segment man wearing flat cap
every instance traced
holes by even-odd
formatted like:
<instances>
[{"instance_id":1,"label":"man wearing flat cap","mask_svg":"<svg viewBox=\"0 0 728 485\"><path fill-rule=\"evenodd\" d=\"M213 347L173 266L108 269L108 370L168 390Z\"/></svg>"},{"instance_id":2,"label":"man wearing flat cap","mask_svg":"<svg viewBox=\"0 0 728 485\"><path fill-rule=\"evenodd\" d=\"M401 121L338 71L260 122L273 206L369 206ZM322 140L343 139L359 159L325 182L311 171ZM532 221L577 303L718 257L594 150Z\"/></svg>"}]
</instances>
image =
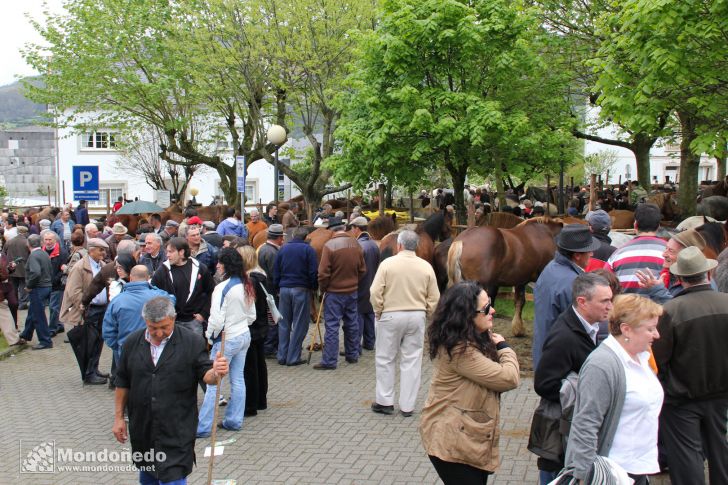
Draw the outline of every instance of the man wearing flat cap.
<instances>
[{"instance_id":1,"label":"man wearing flat cap","mask_svg":"<svg viewBox=\"0 0 728 485\"><path fill-rule=\"evenodd\" d=\"M108 300L106 288L94 296L87 308L82 303L85 289L91 286L95 275L99 273L104 265L104 261L109 245L103 240L99 238L92 238L87 241L88 254L75 264L68 276L62 302L59 319L62 323L74 326L85 323L95 326L99 334L102 334L102 321ZM104 342L99 339L99 346L93 350L93 354L89 364L85 367L83 380L85 384L98 385L105 384L108 374L101 373L98 368L99 361Z\"/></svg>"},{"instance_id":2,"label":"man wearing flat cap","mask_svg":"<svg viewBox=\"0 0 728 485\"><path fill-rule=\"evenodd\" d=\"M600 248L601 243L593 237L588 227L581 224L565 225L556 240L557 250L555 257L544 269L537 281L534 290L534 302L535 306L533 348L533 365L535 369L540 359L544 341L551 327L559 315L568 309L572 302L572 282L579 274L583 273L594 251Z\"/></svg>"},{"instance_id":3,"label":"man wearing flat cap","mask_svg":"<svg viewBox=\"0 0 728 485\"><path fill-rule=\"evenodd\" d=\"M283 243L284 236L283 225L276 223L269 225L267 232L267 241L258 250L258 260L260 268L268 275L265 285L267 293L274 295L277 304L279 304L279 297L275 290L274 279L274 267L277 255ZM268 334L265 341L265 351L266 357L277 358L279 339L279 330L277 325L271 325L268 330Z\"/></svg>"},{"instance_id":4,"label":"man wearing flat cap","mask_svg":"<svg viewBox=\"0 0 728 485\"><path fill-rule=\"evenodd\" d=\"M704 458L708 459L710 483L728 483L728 441L726 435L728 408L728 362L725 345L728 340L728 294L717 292L710 286L711 272L717 265L716 260L706 259L698 247L692 246L681 250L669 270L679 281L684 289L664 305L664 311L658 322L659 339L654 342L652 348L659 371L658 376L664 388L665 397L660 417L660 428L671 480L674 485L704 484Z\"/></svg>"},{"instance_id":5,"label":"man wearing flat cap","mask_svg":"<svg viewBox=\"0 0 728 485\"><path fill-rule=\"evenodd\" d=\"M611 245L612 241L608 234L611 228L611 219L608 213L601 209L588 212L585 218L588 224L594 238L600 242L600 247L594 251L593 258L606 262L616 249L615 247Z\"/></svg>"},{"instance_id":6,"label":"man wearing flat cap","mask_svg":"<svg viewBox=\"0 0 728 485\"><path fill-rule=\"evenodd\" d=\"M179 223L171 219L169 219L165 224L163 230L159 234L162 239L165 245L169 239L176 236L179 228Z\"/></svg>"},{"instance_id":7,"label":"man wearing flat cap","mask_svg":"<svg viewBox=\"0 0 728 485\"><path fill-rule=\"evenodd\" d=\"M313 368L319 370L329 370L337 368L339 348L339 322L343 320L345 343L345 357L347 362L353 364L358 362L359 354L359 335L357 313L357 294L359 281L366 272L366 268L363 252L359 244L345 232L345 225L340 217L331 217L327 228L333 232L333 236L324 246L318 269L318 281L320 290L326 294L324 300L325 338L322 361Z\"/></svg>"}]
</instances>

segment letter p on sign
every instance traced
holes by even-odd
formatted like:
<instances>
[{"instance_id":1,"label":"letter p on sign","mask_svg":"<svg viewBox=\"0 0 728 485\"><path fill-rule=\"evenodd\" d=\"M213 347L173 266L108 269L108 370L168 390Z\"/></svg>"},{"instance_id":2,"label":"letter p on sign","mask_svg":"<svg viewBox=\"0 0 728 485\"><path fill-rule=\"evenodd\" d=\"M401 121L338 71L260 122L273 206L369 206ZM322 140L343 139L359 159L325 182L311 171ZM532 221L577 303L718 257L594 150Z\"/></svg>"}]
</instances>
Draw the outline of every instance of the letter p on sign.
<instances>
[{"instance_id":1,"label":"letter p on sign","mask_svg":"<svg viewBox=\"0 0 728 485\"><path fill-rule=\"evenodd\" d=\"M91 181L92 179L93 181L93 175L91 172L87 171L81 171L79 175L80 175L79 180L81 188L82 187L84 187L86 183Z\"/></svg>"}]
</instances>

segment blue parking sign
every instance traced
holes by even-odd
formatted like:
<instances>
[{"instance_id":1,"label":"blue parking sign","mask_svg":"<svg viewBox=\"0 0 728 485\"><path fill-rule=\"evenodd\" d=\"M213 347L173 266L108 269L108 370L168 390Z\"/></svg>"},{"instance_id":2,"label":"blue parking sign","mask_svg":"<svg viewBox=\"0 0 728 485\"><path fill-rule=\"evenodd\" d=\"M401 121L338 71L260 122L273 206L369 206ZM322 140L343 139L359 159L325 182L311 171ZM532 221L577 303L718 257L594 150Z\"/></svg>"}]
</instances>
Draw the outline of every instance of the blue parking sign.
<instances>
[{"instance_id":1,"label":"blue parking sign","mask_svg":"<svg viewBox=\"0 0 728 485\"><path fill-rule=\"evenodd\" d=\"M73 200L99 200L99 166L72 166L73 190Z\"/></svg>"}]
</instances>

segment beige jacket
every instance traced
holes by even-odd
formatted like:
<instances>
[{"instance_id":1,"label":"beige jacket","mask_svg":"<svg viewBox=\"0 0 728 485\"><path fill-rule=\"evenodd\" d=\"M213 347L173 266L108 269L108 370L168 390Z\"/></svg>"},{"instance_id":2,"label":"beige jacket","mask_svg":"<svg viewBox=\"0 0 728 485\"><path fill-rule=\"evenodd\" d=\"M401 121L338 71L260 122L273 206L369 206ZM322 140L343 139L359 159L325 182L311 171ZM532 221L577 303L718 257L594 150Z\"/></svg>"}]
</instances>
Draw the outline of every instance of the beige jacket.
<instances>
[{"instance_id":1,"label":"beige jacket","mask_svg":"<svg viewBox=\"0 0 728 485\"><path fill-rule=\"evenodd\" d=\"M84 291L84 289L89 287L93 279L93 275L89 261L89 256L85 255L73 268L69 274L63 296L59 319L63 324L76 325L81 324L83 320L83 313L80 308ZM101 264L103 267L103 260Z\"/></svg>"},{"instance_id":2,"label":"beige jacket","mask_svg":"<svg viewBox=\"0 0 728 485\"><path fill-rule=\"evenodd\" d=\"M413 251L402 250L396 255L381 262L370 288L370 299L375 315L379 318L383 312L425 310L428 318L432 315L440 297L435 275L431 265L424 260L416 256Z\"/></svg>"},{"instance_id":3,"label":"beige jacket","mask_svg":"<svg viewBox=\"0 0 728 485\"><path fill-rule=\"evenodd\" d=\"M499 442L500 394L517 387L519 383L519 366L515 352L508 347L498 351L498 362L494 362L472 346L468 346L463 353L459 352L460 346L453 349L451 360L444 350L436 357L429 393L422 412L420 432L426 452L445 461L467 464L493 473L499 466Z\"/></svg>"}]
</instances>

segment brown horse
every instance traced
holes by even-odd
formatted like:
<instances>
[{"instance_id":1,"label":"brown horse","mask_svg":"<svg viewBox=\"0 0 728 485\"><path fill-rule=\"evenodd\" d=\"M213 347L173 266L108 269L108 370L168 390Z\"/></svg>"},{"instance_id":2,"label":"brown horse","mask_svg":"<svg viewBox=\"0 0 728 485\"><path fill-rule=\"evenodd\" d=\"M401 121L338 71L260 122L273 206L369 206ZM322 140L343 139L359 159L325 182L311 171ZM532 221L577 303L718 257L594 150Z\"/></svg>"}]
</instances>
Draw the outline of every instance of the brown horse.
<instances>
[{"instance_id":1,"label":"brown horse","mask_svg":"<svg viewBox=\"0 0 728 485\"><path fill-rule=\"evenodd\" d=\"M525 287L529 282L536 281L543 268L553 259L556 248L554 238L561 230L564 224L558 219L552 219L545 217L537 217L526 221L511 229L502 229L485 226L467 229L455 238L448 252L447 271L450 285L463 280L477 281L488 293L492 301L496 300L499 286L513 286L515 290L515 311L512 323L512 336L524 336L525 332L521 314L525 299Z\"/></svg>"},{"instance_id":2,"label":"brown horse","mask_svg":"<svg viewBox=\"0 0 728 485\"><path fill-rule=\"evenodd\" d=\"M487 225L497 228L508 229L515 227L525 220L511 213L505 212L491 212L487 217Z\"/></svg>"},{"instance_id":3,"label":"brown horse","mask_svg":"<svg viewBox=\"0 0 728 485\"><path fill-rule=\"evenodd\" d=\"M436 240L446 241L450 238L452 221L452 214L445 211L438 211L433 214L426 220L416 226L414 230L420 237L417 248L415 252L417 256L433 265L433 260ZM382 260L394 255L397 253L397 239L399 230L386 235L381 241L379 245Z\"/></svg>"},{"instance_id":4,"label":"brown horse","mask_svg":"<svg viewBox=\"0 0 728 485\"><path fill-rule=\"evenodd\" d=\"M703 250L704 255L708 258L713 259L717 259L717 257L728 245L728 228L725 223L717 222L706 222L695 229L703 238L706 242L706 246Z\"/></svg>"},{"instance_id":5,"label":"brown horse","mask_svg":"<svg viewBox=\"0 0 728 485\"><path fill-rule=\"evenodd\" d=\"M370 221L368 225L368 232L371 238L376 241L382 240L386 235L396 230L397 226L396 217L391 217L384 215L386 216L380 216Z\"/></svg>"},{"instance_id":6,"label":"brown horse","mask_svg":"<svg viewBox=\"0 0 728 485\"><path fill-rule=\"evenodd\" d=\"M634 212L629 210L619 210L615 209L608 213L611 219L612 223L612 229L633 229L634 225Z\"/></svg>"}]
</instances>

